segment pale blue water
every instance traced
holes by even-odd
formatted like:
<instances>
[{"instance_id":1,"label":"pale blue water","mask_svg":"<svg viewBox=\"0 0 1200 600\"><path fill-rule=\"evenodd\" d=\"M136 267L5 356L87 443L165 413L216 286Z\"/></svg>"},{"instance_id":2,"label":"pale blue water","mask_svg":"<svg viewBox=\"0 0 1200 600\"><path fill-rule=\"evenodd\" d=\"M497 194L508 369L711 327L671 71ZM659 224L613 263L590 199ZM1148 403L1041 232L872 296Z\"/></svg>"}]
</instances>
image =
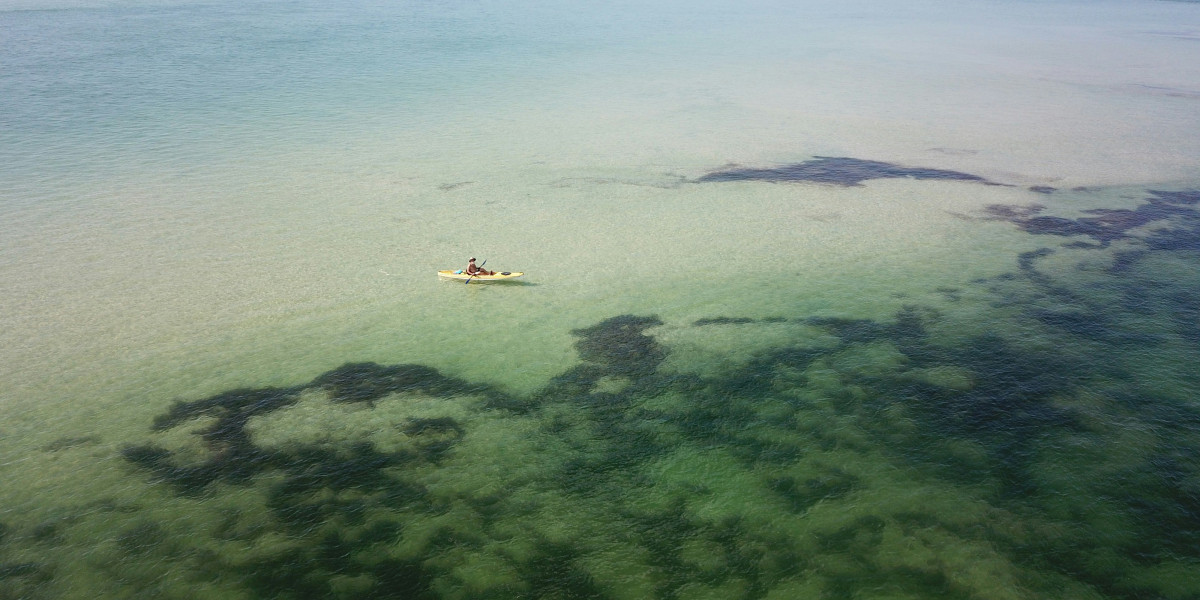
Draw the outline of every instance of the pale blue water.
<instances>
[{"instance_id":1,"label":"pale blue water","mask_svg":"<svg viewBox=\"0 0 1200 600\"><path fill-rule=\"evenodd\" d=\"M0 598L1192 598L1200 595L1200 329L1200 5L1189 2L517 2L96 2L0 0ZM516 286L438 282L435 270L462 267L470 255L527 276Z\"/></svg>"},{"instance_id":2,"label":"pale blue water","mask_svg":"<svg viewBox=\"0 0 1200 600\"><path fill-rule=\"evenodd\" d=\"M576 53L585 39L555 40L554 34L536 37L521 29L538 20L519 16L515 22L477 13L475 7L429 6L413 3L266 3L225 6L178 4L120 6L88 9L7 12L5 19L5 126L19 142L5 147L5 165L22 173L41 170L47 160L61 161L62 167L100 171L135 167L147 154L163 156L164 167L185 170L190 163L223 163L232 147L253 154L255 144L310 144L328 142L339 133L351 139L386 122L425 123L437 117L432 105L477 101L500 81L512 78L552 52Z\"/></svg>"}]
</instances>

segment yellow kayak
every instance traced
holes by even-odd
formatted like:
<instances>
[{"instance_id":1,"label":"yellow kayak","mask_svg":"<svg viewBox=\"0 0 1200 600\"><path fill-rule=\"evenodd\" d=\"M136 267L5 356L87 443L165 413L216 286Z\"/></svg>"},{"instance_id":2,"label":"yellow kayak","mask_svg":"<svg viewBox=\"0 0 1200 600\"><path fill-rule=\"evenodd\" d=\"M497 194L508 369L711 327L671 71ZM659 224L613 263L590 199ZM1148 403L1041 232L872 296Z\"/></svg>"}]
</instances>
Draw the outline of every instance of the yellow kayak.
<instances>
[{"instance_id":1,"label":"yellow kayak","mask_svg":"<svg viewBox=\"0 0 1200 600\"><path fill-rule=\"evenodd\" d=\"M461 270L439 270L438 273L439 278L465 281L469 278L471 283L478 282L485 283L512 280L519 278L523 276L523 272L497 272L493 275L481 275L469 276L465 271Z\"/></svg>"}]
</instances>

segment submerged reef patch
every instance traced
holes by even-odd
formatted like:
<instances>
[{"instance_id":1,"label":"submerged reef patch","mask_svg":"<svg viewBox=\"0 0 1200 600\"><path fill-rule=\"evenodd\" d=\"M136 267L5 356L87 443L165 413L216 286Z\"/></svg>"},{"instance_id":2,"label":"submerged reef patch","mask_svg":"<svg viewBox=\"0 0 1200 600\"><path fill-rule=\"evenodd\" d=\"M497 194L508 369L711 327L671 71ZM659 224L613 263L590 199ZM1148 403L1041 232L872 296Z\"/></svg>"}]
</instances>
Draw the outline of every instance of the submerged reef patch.
<instances>
[{"instance_id":1,"label":"submerged reef patch","mask_svg":"<svg viewBox=\"0 0 1200 600\"><path fill-rule=\"evenodd\" d=\"M755 168L733 167L712 172L695 179L697 183L746 181L785 182L805 182L831 184L850 187L861 185L863 181L890 178L907 178L925 180L949 180L975 182L990 185L999 185L979 176L956 171L919 167L906 167L889 163L845 157L818 157L808 161L769 168Z\"/></svg>"},{"instance_id":2,"label":"submerged reef patch","mask_svg":"<svg viewBox=\"0 0 1200 600\"><path fill-rule=\"evenodd\" d=\"M59 438L48 444L43 446L42 450L48 452L57 452L82 446L96 444L102 441L96 436L90 434L85 436L75 436Z\"/></svg>"},{"instance_id":3,"label":"submerged reef patch","mask_svg":"<svg viewBox=\"0 0 1200 600\"><path fill-rule=\"evenodd\" d=\"M413 364L384 366L373 363L348 363L313 380L310 385L328 390L335 402L356 402L371 403L390 394L405 392L418 392L442 396L489 392L488 387L475 385L463 380L447 377L427 366Z\"/></svg>"},{"instance_id":4,"label":"submerged reef patch","mask_svg":"<svg viewBox=\"0 0 1200 600\"><path fill-rule=\"evenodd\" d=\"M157 479L174 484L184 493L201 494L209 484L221 480L231 483L245 482L263 472L280 470L294 473L317 459L335 462L334 469L365 461L375 464L390 464L402 462L413 457L401 454L378 455L369 445L350 448L353 458L325 455L310 447L288 450L267 449L254 444L247 427L250 419L272 413L294 405L306 390L324 390L332 402L372 404L388 395L400 393L417 393L445 397L474 394L502 405L504 394L486 385L474 384L442 375L435 369L419 365L384 366L373 363L350 363L319 376L306 385L289 388L238 389L191 402L177 401L166 413L154 418L154 431L165 431L204 417L215 419L211 425L197 432L209 450L208 459L195 465L175 461L172 451L150 444L125 447L122 453L126 460L152 472ZM431 427L451 428L457 436L437 436L437 441L423 449L431 456L444 451L443 446L461 437L461 428L447 425L453 420L435 421L430 425L410 425L409 431L420 433Z\"/></svg>"},{"instance_id":5,"label":"submerged reef patch","mask_svg":"<svg viewBox=\"0 0 1200 600\"><path fill-rule=\"evenodd\" d=\"M45 566L37 563L0 563L0 580L16 577L28 576L36 574Z\"/></svg>"},{"instance_id":6,"label":"submerged reef patch","mask_svg":"<svg viewBox=\"0 0 1200 600\"><path fill-rule=\"evenodd\" d=\"M1144 239L1144 243L1160 249L1196 248L1196 243L1190 234L1196 231L1196 211L1191 207L1200 202L1200 191L1163 191L1151 190L1144 202L1133 209L1092 209L1084 212L1095 216L1074 219L1039 215L1047 208L1039 203L1026 206L992 205L985 209L991 218L1012 222L1025 231L1039 235L1051 235L1067 237L1086 235L1105 247L1115 240L1127 238L1130 230L1152 223L1173 219L1185 221L1185 226L1168 232L1161 232Z\"/></svg>"},{"instance_id":7,"label":"submerged reef patch","mask_svg":"<svg viewBox=\"0 0 1200 600\"><path fill-rule=\"evenodd\" d=\"M1200 376L1161 367L1161 363L1188 365L1200 358L1200 276L1188 281L1179 273L1200 272L1200 257L1185 239L1198 233L1194 193L1153 192L1146 208L1087 212L1089 221L1053 217L1046 208L998 207L991 213L1044 234L1091 236L1090 256L1117 238L1133 242L1106 270L1059 264L1066 253L1046 248L1016 255L1014 272L972 283L979 290L940 290L958 307L979 296L988 319L963 328L956 315L913 303L886 319L798 315L763 318L715 316L690 323L701 337L716 328L801 326L827 333L738 357L718 375L663 367L671 349L657 338L658 316L621 315L573 331L579 362L530 395L517 397L422 366L349 363L296 387L233 390L191 402L178 402L152 421L146 443L125 448L126 462L194 507L214 498L245 503L191 540L171 533L169 525L132 514L111 536L125 561L163 561L184 574L170 579L260 598L728 598L993 597L998 589L1013 597L1200 598L1200 583L1188 576L1200 562L1200 415L1194 399ZM62 548L80 518L54 521L45 535L12 527L0 532L0 585L23 592L45 583L55 566L5 554L14 541L43 536L39 548ZM282 415L307 409L327 422L328 436L289 438ZM183 436L197 441L189 452L170 445ZM145 590L162 580L131 580Z\"/></svg>"},{"instance_id":8,"label":"submerged reef patch","mask_svg":"<svg viewBox=\"0 0 1200 600\"><path fill-rule=\"evenodd\" d=\"M600 366L607 374L636 376L652 373L665 356L657 341L644 333L647 328L663 324L657 317L642 317L627 315L608 319L592 327L571 332L581 339L575 344L582 361Z\"/></svg>"}]
</instances>

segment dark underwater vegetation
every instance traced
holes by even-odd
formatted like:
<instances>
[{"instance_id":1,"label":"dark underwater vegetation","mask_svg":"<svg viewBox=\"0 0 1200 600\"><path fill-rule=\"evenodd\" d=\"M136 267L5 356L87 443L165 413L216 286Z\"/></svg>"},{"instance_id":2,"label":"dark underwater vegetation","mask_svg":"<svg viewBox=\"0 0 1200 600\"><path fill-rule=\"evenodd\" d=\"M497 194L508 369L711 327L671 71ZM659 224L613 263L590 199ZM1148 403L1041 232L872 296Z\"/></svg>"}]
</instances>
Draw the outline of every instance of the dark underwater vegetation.
<instances>
[{"instance_id":1,"label":"dark underwater vegetation","mask_svg":"<svg viewBox=\"0 0 1200 600\"><path fill-rule=\"evenodd\" d=\"M816 157L804 162L769 168L728 168L712 172L696 179L699 183L745 181L786 182L806 182L832 184L844 186L859 186L863 181L886 178L909 178L923 180L931 179L965 181L996 185L982 177L957 171L918 167L906 167L884 162L844 157Z\"/></svg>"},{"instance_id":2,"label":"dark underwater vegetation","mask_svg":"<svg viewBox=\"0 0 1200 600\"><path fill-rule=\"evenodd\" d=\"M987 210L995 218L1011 221L1027 232L1040 235L1073 236L1089 237L1105 246L1116 240L1125 238L1130 230L1153 223L1175 218L1182 223L1170 229L1158 230L1142 240L1148 247L1160 249L1198 249L1194 226L1197 217L1193 206L1200 202L1200 192L1190 191L1157 191L1151 190L1144 203L1133 209L1093 209L1085 212L1096 216L1073 219L1051 216L1041 216L1044 206L1037 204L1021 207L994 205ZM1085 242L1074 242L1079 246Z\"/></svg>"},{"instance_id":3,"label":"dark underwater vegetation","mask_svg":"<svg viewBox=\"0 0 1200 600\"><path fill-rule=\"evenodd\" d=\"M219 598L1115 598L1200 599L1200 372L1193 368L1200 356L1199 193L1154 191L1134 209L1093 211L1079 220L1045 215L1042 207L991 207L989 214L1060 245L1020 254L1011 273L976 281L970 289L938 289L951 303L971 294L986 297L995 322L962 327L936 307L912 304L885 320L805 315L714 315L686 326L699 334L717 328L785 327L808 333L711 376L668 368L672 350L654 335L664 323L654 315L619 315L573 332L579 362L530 396L517 396L415 364L348 363L295 387L238 389L174 404L147 423L146 440L121 452L134 482L197 505L226 499L240 508L187 535L133 507L101 503L31 528L0 524L0 598L46 598L57 567L16 553L19 544L53 548L89 517L129 516L110 544L124 559L154 561L155 569L113 577L129 597L182 597L210 586ZM92 441L73 437L44 448L48 453Z\"/></svg>"}]
</instances>

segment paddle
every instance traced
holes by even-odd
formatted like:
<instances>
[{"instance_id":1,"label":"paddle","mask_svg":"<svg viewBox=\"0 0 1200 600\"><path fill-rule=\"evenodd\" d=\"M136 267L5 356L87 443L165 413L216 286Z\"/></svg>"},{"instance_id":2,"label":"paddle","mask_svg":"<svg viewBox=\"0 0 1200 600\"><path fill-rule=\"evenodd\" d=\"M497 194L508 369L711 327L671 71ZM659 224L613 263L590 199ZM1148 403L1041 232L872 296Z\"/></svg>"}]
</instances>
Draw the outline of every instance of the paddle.
<instances>
[{"instance_id":1,"label":"paddle","mask_svg":"<svg viewBox=\"0 0 1200 600\"><path fill-rule=\"evenodd\" d=\"M466 279L465 284L469 284L471 280L475 275L476 274L472 274ZM486 259L480 263L479 268L481 271L482 267L482 266L486 264L487 259ZM477 269L477 273L479 272Z\"/></svg>"}]
</instances>

